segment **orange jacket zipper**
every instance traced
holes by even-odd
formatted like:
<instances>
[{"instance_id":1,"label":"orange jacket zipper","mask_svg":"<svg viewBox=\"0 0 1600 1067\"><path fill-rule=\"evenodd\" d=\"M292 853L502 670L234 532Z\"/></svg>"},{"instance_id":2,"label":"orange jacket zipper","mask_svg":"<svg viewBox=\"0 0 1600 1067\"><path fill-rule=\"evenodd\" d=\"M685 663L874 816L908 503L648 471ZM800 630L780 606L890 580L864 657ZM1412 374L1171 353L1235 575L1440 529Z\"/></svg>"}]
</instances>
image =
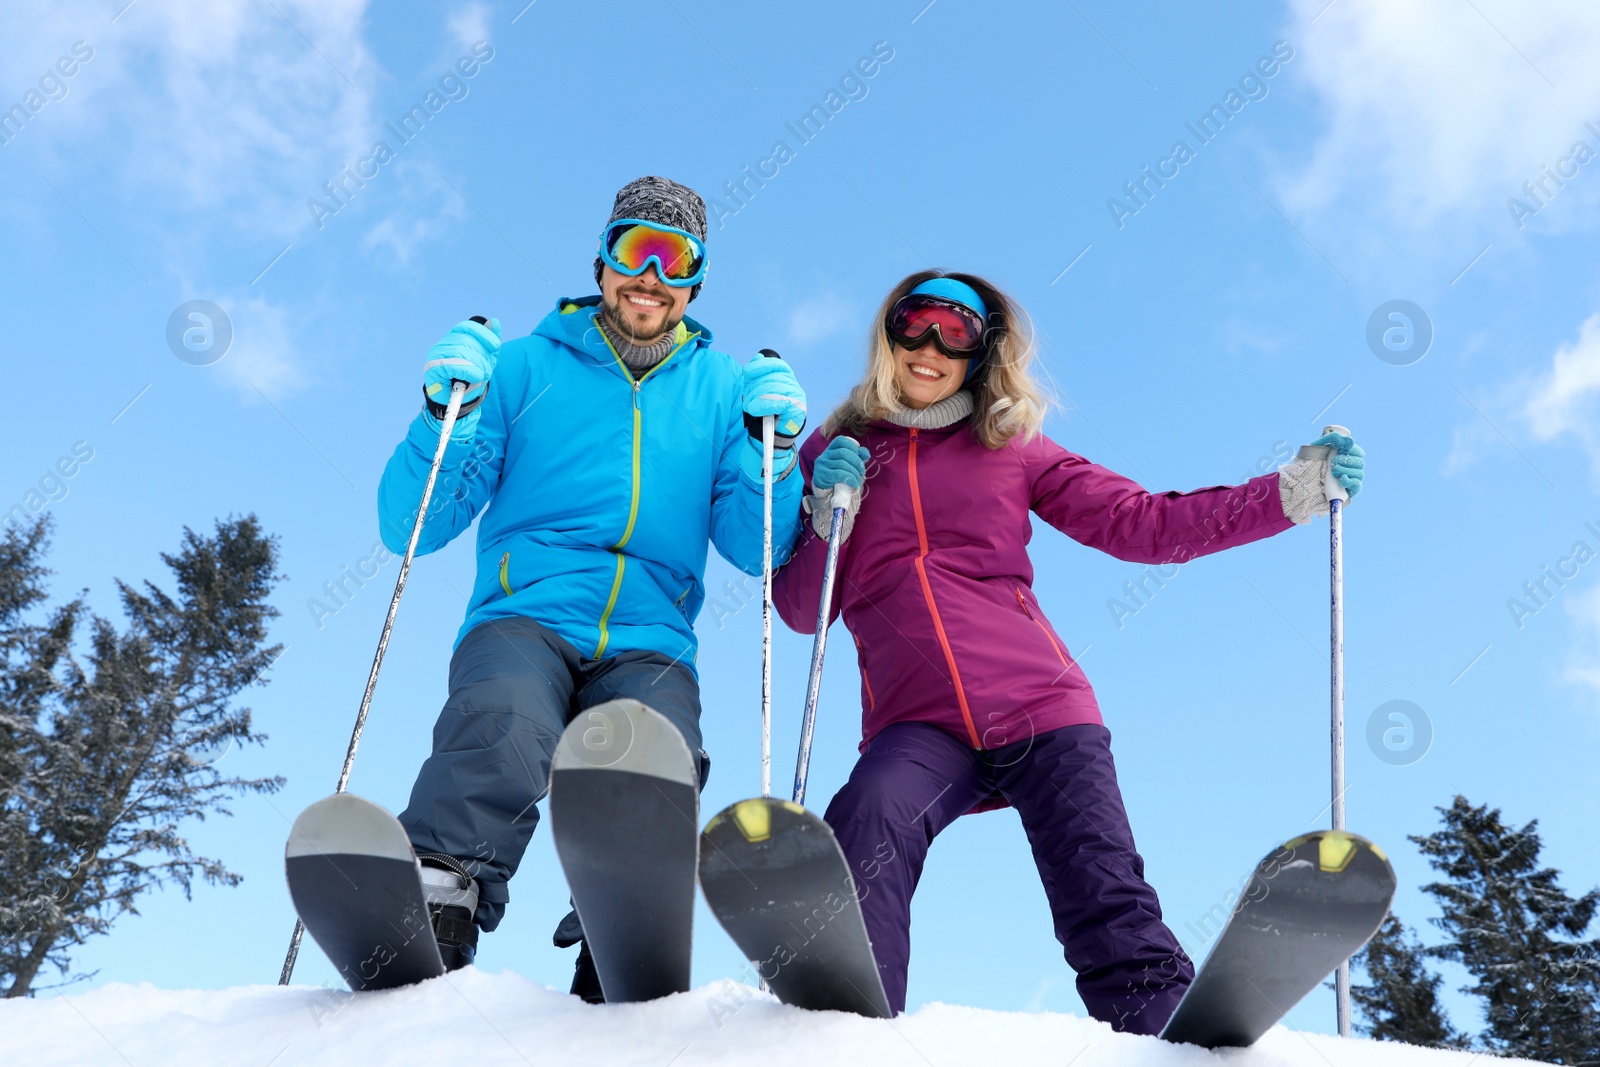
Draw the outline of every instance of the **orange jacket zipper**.
<instances>
[{"instance_id":1,"label":"orange jacket zipper","mask_svg":"<svg viewBox=\"0 0 1600 1067\"><path fill-rule=\"evenodd\" d=\"M865 657L864 648L858 635L852 634L860 657L862 678L869 702L869 710L875 710L875 699L865 667Z\"/></svg>"},{"instance_id":2,"label":"orange jacket zipper","mask_svg":"<svg viewBox=\"0 0 1600 1067\"><path fill-rule=\"evenodd\" d=\"M1023 612L1028 618L1036 623L1047 638L1064 666L1070 668L1071 664L1055 637L1041 619L1033 614L1026 603L1020 588L1014 588L1015 595Z\"/></svg>"},{"instance_id":3,"label":"orange jacket zipper","mask_svg":"<svg viewBox=\"0 0 1600 1067\"><path fill-rule=\"evenodd\" d=\"M937 636L951 674L962 716L973 748L982 748L956 662L932 592L924 561L929 552L929 548L921 506L917 467L917 452L918 430L911 427L909 451L909 479L915 522L918 536L919 550L915 565Z\"/></svg>"}]
</instances>

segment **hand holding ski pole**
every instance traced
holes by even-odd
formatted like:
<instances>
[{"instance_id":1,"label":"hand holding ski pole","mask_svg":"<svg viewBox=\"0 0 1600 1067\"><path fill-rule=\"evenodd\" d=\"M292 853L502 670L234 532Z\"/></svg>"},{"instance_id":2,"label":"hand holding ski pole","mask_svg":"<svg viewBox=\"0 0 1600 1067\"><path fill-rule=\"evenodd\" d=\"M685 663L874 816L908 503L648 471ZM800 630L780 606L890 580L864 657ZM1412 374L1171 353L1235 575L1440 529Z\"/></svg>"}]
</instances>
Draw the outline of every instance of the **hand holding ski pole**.
<instances>
[{"instance_id":1,"label":"hand holding ski pole","mask_svg":"<svg viewBox=\"0 0 1600 1067\"><path fill-rule=\"evenodd\" d=\"M461 443L472 439L480 416L479 408L487 393L490 379L496 366L502 330L498 320L475 316L456 325L437 343L430 348L424 367L424 394L428 421L431 428L440 429L449 395L457 382L463 386L464 393L450 439Z\"/></svg>"},{"instance_id":2,"label":"hand holding ski pole","mask_svg":"<svg viewBox=\"0 0 1600 1067\"><path fill-rule=\"evenodd\" d=\"M472 379L448 378L450 390L448 400L439 416L440 430L438 441L370 671L335 791L345 792L410 568L427 515L437 477L463 407L466 394L476 386L478 390L470 416L475 424L478 414L475 409L487 393L488 375L492 371L499 338L499 322L475 316L452 330L450 335L433 348L425 372L425 383L436 373L482 374ZM304 924L298 918L278 983L286 986L291 978L304 932ZM487 356L486 360L475 363L466 350L466 342L451 341L458 332L471 335ZM425 384L425 398L431 418L436 403ZM458 348L448 355L436 355L445 344ZM488 341L493 341L493 352L488 349Z\"/></svg>"},{"instance_id":3,"label":"hand holding ski pole","mask_svg":"<svg viewBox=\"0 0 1600 1067\"><path fill-rule=\"evenodd\" d=\"M806 395L788 364L773 349L763 349L743 367L742 402L745 425L749 435L740 460L742 468L752 481L761 482L763 455L763 420L771 416L774 423L774 447L778 469L773 476L780 477L790 469L797 455L794 445L806 422Z\"/></svg>"},{"instance_id":4,"label":"hand holding ski pole","mask_svg":"<svg viewBox=\"0 0 1600 1067\"><path fill-rule=\"evenodd\" d=\"M832 491L836 485L843 485L853 491L859 491L864 485L870 452L851 437L842 435L834 438L818 456L812 471L811 511L813 528L819 537L833 540ZM854 512L859 504L859 495L850 495L840 533L840 540L847 539L853 524Z\"/></svg>"},{"instance_id":5,"label":"hand holding ski pole","mask_svg":"<svg viewBox=\"0 0 1600 1067\"><path fill-rule=\"evenodd\" d=\"M1364 450L1354 442L1347 428L1337 425L1325 426L1323 436L1298 450L1295 459L1328 463L1324 473L1323 485L1326 501L1348 503L1360 490L1364 476Z\"/></svg>"}]
</instances>

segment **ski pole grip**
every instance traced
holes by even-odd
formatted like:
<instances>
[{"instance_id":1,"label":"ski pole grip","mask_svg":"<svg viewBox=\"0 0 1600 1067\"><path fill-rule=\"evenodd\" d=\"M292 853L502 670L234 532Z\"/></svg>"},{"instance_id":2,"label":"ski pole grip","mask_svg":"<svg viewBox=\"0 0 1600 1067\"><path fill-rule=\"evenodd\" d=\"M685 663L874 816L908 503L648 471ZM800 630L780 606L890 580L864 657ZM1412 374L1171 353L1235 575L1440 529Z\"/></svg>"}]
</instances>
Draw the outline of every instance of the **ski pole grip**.
<instances>
[{"instance_id":1,"label":"ski pole grip","mask_svg":"<svg viewBox=\"0 0 1600 1067\"><path fill-rule=\"evenodd\" d=\"M761 441L763 437L763 419L772 419L774 427L774 445L777 450L782 451L793 447L794 438L776 432L776 416L755 416L746 412L744 416L744 423L747 431L754 440ZM759 350L755 359L769 358L780 359L781 357L777 351L769 348Z\"/></svg>"},{"instance_id":2,"label":"ski pole grip","mask_svg":"<svg viewBox=\"0 0 1600 1067\"><path fill-rule=\"evenodd\" d=\"M1338 481L1332 471L1332 461L1338 451L1333 445L1302 445L1297 452L1295 458L1301 460L1326 461L1330 465L1324 480L1324 490L1326 498L1330 501L1348 502L1349 494ZM1337 425L1324 426L1323 435L1334 433L1349 436L1348 428Z\"/></svg>"},{"instance_id":3,"label":"ski pole grip","mask_svg":"<svg viewBox=\"0 0 1600 1067\"><path fill-rule=\"evenodd\" d=\"M830 504L833 509L848 509L851 498L851 488L842 482L838 482L833 485Z\"/></svg>"},{"instance_id":4,"label":"ski pole grip","mask_svg":"<svg viewBox=\"0 0 1600 1067\"><path fill-rule=\"evenodd\" d=\"M471 388L475 383L463 379L451 378L452 394L459 394L463 400L458 411L458 416L466 414L480 404L487 394L487 389L470 403L464 401L464 395L467 389ZM470 317L470 321L486 326L489 324L489 319L483 316L476 315ZM442 418L442 413L435 413L435 417Z\"/></svg>"},{"instance_id":5,"label":"ski pole grip","mask_svg":"<svg viewBox=\"0 0 1600 1067\"><path fill-rule=\"evenodd\" d=\"M1325 481L1325 490L1330 501L1337 499L1342 502L1346 503L1350 500L1349 494L1340 483L1332 471L1332 460L1338 451L1331 446L1327 446L1329 450L1329 468ZM1323 430L1324 435L1331 434L1337 434L1348 437L1351 435L1346 427L1339 425L1326 425Z\"/></svg>"}]
</instances>

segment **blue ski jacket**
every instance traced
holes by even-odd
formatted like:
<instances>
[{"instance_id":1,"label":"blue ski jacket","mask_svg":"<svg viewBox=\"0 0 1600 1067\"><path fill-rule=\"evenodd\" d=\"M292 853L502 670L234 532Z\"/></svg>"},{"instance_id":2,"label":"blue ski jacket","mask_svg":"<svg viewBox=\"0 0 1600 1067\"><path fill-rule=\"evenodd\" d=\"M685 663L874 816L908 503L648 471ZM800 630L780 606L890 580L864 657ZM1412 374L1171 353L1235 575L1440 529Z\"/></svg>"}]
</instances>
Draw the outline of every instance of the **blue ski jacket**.
<instances>
[{"instance_id":1,"label":"blue ski jacket","mask_svg":"<svg viewBox=\"0 0 1600 1067\"><path fill-rule=\"evenodd\" d=\"M753 576L762 571L762 486L741 471L739 459L747 434L743 419L741 367L731 356L711 348L711 332L687 316L678 328L678 344L664 361L636 379L595 323L600 298L562 299L530 336L503 344L474 438L449 444L418 546L419 555L442 548L484 512L477 534L478 571L460 637L485 620L523 615L546 625L595 660L627 650L652 650L693 665L698 644L692 627L705 599L703 580L709 540L732 565ZM377 493L382 540L395 553L404 552L438 440L420 412L387 464ZM774 567L786 562L800 530L801 477L784 477L773 486Z\"/></svg>"}]
</instances>

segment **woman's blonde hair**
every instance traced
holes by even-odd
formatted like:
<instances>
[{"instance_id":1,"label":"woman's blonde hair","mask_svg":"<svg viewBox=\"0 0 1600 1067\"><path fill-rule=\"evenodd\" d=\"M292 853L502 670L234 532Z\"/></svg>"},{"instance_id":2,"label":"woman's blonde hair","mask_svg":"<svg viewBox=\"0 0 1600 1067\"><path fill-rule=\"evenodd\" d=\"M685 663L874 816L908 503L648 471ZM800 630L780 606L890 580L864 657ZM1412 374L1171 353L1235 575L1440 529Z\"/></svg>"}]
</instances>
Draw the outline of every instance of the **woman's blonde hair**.
<instances>
[{"instance_id":1,"label":"woman's blonde hair","mask_svg":"<svg viewBox=\"0 0 1600 1067\"><path fill-rule=\"evenodd\" d=\"M946 277L968 284L980 295L988 311L984 361L969 423L974 436L990 449L999 449L1020 433L1024 442L1041 432L1048 404L1028 369L1036 352L1030 323L1019 304L985 279L964 273L927 270L908 275L891 290L880 307L869 335L865 378L853 388L844 403L830 415L824 426L826 432L859 434L891 413L905 412L896 378L896 363L885 323L895 304L917 286L933 278Z\"/></svg>"}]
</instances>

